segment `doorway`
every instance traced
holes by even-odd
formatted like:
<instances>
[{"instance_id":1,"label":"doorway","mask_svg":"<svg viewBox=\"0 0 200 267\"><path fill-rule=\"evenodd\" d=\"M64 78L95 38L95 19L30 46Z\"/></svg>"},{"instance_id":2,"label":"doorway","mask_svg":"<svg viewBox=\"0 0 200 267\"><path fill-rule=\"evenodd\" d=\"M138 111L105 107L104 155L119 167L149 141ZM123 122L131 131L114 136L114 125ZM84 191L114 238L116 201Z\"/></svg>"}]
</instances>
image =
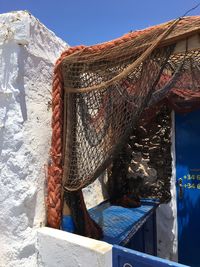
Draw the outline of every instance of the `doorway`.
<instances>
[{"instance_id":1,"label":"doorway","mask_svg":"<svg viewBox=\"0 0 200 267\"><path fill-rule=\"evenodd\" d=\"M185 115L175 114L175 138L176 160L176 179L177 201L178 238L178 248L179 262L194 267L200 267L200 110L189 113Z\"/></svg>"}]
</instances>

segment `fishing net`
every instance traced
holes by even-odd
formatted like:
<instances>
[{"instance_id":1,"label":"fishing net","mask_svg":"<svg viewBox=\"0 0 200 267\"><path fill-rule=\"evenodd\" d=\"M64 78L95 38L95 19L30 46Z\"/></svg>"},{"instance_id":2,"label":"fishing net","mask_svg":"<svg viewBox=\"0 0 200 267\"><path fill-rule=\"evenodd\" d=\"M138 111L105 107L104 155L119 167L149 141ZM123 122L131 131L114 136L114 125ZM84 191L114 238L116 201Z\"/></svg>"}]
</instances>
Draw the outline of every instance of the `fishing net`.
<instances>
[{"instance_id":1,"label":"fishing net","mask_svg":"<svg viewBox=\"0 0 200 267\"><path fill-rule=\"evenodd\" d=\"M180 96L179 91L185 89L194 91L198 90L200 77L198 68L199 64L199 51L174 54L175 44L153 49L147 56L143 56L149 48L141 46L142 38L140 35L134 39L118 45L102 51L84 50L68 57L63 60L62 67L66 97L66 108L65 112L70 114L67 121L68 132L66 136L64 173L65 187L68 191L74 191L82 188L88 185L96 179L105 169L111 162L129 136L131 131L146 108L156 104L164 98L174 88L173 94ZM156 40L161 36L167 32L165 26L146 33L146 42L152 43L152 40Z\"/></svg>"},{"instance_id":2,"label":"fishing net","mask_svg":"<svg viewBox=\"0 0 200 267\"><path fill-rule=\"evenodd\" d=\"M128 77L105 88L84 93L78 93L70 97L71 112L71 130L68 136L66 150L67 156L70 160L67 167L68 173L64 173L65 181L65 187L68 190L76 190L88 185L98 177L110 163L112 159L125 141L129 135L130 131L146 106L153 91L157 86L160 78L163 72L173 48L171 46L166 49L160 49L151 54L139 67L135 68L133 72L129 73ZM98 71L99 75L84 73L82 83L84 87L89 80L94 82L99 79L101 71L99 66ZM118 71L122 66L118 62L113 71ZM127 66L128 62L123 62L124 66ZM111 73L114 66L111 66L110 71ZM90 80L87 76L94 76Z\"/></svg>"},{"instance_id":3,"label":"fishing net","mask_svg":"<svg viewBox=\"0 0 200 267\"><path fill-rule=\"evenodd\" d=\"M189 48L188 37L200 31L199 17L186 17L141 31L137 31L126 35L119 39L100 45L89 47L76 47L64 52L58 61L55 69L53 89L53 115L52 126L53 130L51 155L52 161L49 167L48 198L48 220L50 225L57 227L61 213L61 183L65 190L69 192L79 190L93 182L108 167L127 141L138 121L146 120L156 114L161 103L165 102L180 111L190 111L195 107L199 107L200 91L200 54L199 45L194 49ZM183 39L182 49L177 49L176 43Z\"/></svg>"}]
</instances>

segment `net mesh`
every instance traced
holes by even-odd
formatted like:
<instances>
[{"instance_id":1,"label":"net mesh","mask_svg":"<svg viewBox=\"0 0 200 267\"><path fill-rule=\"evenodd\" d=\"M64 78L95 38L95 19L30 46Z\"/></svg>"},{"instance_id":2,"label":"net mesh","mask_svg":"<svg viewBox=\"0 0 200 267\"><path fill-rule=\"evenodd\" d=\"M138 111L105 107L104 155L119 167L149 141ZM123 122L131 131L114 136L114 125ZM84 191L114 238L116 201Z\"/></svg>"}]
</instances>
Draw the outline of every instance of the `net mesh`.
<instances>
[{"instance_id":1,"label":"net mesh","mask_svg":"<svg viewBox=\"0 0 200 267\"><path fill-rule=\"evenodd\" d=\"M70 97L71 129L67 148L66 146L67 156L70 160L68 163L68 168L69 172L65 175L65 187L69 190L79 189L89 184L100 175L103 170L108 166L114 156L128 137L132 128L144 109L153 91L157 86L173 49L171 46L166 49L158 49L153 53L138 67L133 70L125 79L105 88L84 93L78 93ZM84 87L85 76L82 81L81 77L80 79ZM95 74L91 80L95 83ZM122 67L120 63L115 69ZM111 72L113 67L112 65Z\"/></svg>"},{"instance_id":2,"label":"net mesh","mask_svg":"<svg viewBox=\"0 0 200 267\"><path fill-rule=\"evenodd\" d=\"M162 102L166 102L179 111L190 111L195 107L199 107L200 92L199 88L200 70L200 53L199 42L193 50L188 45L187 39L200 31L199 16L183 18L141 31L137 31L126 35L119 39L103 44L90 47L82 47L72 48L62 54L55 67L53 90L52 150L51 151L52 161L49 167L49 178L48 189L49 193L48 204L50 225L57 227L61 213L61 205L59 199L61 199L61 180L66 191L76 191L92 183L110 164L117 155L129 137L138 120L146 120L158 111ZM176 50L176 44L180 39L184 41L184 49Z\"/></svg>"},{"instance_id":3,"label":"net mesh","mask_svg":"<svg viewBox=\"0 0 200 267\"><path fill-rule=\"evenodd\" d=\"M139 36L133 40L121 44L119 40L118 46L98 52L84 50L66 58L63 62L62 67L64 80L66 103L65 108L65 112L70 114L67 122L68 130L66 136L64 173L65 185L65 190L74 191L80 189L88 185L96 179L109 165L129 136L131 131L142 114L145 109L154 105L163 99L168 97L168 101L175 105L172 95L177 95L177 99L185 97L180 92L199 92L199 81L200 77L199 72L200 55L199 50L195 51L188 51L186 40L185 45L186 47L184 53L174 53L175 44L173 44L154 49L145 57L143 57L148 48L152 47L152 40L157 39L166 32L166 27L154 29L153 33L147 30L146 38L150 44L148 47L140 45L143 37ZM133 68L134 62L138 62ZM175 101L180 105L180 101Z\"/></svg>"}]
</instances>

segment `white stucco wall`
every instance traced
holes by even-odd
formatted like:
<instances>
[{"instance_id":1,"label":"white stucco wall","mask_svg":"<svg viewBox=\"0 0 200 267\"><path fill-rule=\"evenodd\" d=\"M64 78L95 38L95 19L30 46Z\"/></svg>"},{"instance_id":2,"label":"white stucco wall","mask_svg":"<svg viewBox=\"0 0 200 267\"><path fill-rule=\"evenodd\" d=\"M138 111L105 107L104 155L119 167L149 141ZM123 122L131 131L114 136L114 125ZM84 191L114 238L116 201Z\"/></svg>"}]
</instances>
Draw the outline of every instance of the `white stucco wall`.
<instances>
[{"instance_id":1,"label":"white stucco wall","mask_svg":"<svg viewBox=\"0 0 200 267\"><path fill-rule=\"evenodd\" d=\"M51 101L51 88L53 67L56 60L67 45L52 32L47 29L36 19L27 12L14 12L0 15L0 245L0 267L11 267L16 266L26 267L37 266L37 256L35 248L36 234L35 229L45 223L45 203L44 199L45 171L44 165L47 163L50 143L51 131L51 111L49 104Z\"/></svg>"},{"instance_id":2,"label":"white stucco wall","mask_svg":"<svg viewBox=\"0 0 200 267\"><path fill-rule=\"evenodd\" d=\"M177 219L177 212L176 189L176 182L175 153L175 137L174 112L172 112L172 131L171 133L172 147L171 151L172 155L172 167L171 190L171 201L167 204L162 204L157 210L157 242L158 256L162 258L166 258L173 261L178 261L178 254Z\"/></svg>"},{"instance_id":3,"label":"white stucco wall","mask_svg":"<svg viewBox=\"0 0 200 267\"><path fill-rule=\"evenodd\" d=\"M36 229L40 226L45 224L45 165L48 161L48 155L50 146L51 132L51 89L53 69L55 61L68 46L67 44L57 37L28 12L20 11L0 15L0 242L1 246L0 253L0 266L5 266L9 267L18 266L27 267L36 266L37 260L35 247L36 235ZM88 207L94 206L103 200L101 183L98 179L95 183L84 189L84 195Z\"/></svg>"},{"instance_id":4,"label":"white stucco wall","mask_svg":"<svg viewBox=\"0 0 200 267\"><path fill-rule=\"evenodd\" d=\"M107 184L107 175L106 170L102 175L91 184L85 188L83 190L84 199L86 204L86 207L89 209L96 206L100 203L107 199L108 199Z\"/></svg>"},{"instance_id":5,"label":"white stucco wall","mask_svg":"<svg viewBox=\"0 0 200 267\"><path fill-rule=\"evenodd\" d=\"M112 267L112 247L110 244L92 239L61 231L44 227L38 230L38 240L37 244L38 254L38 267L90 267Z\"/></svg>"}]
</instances>

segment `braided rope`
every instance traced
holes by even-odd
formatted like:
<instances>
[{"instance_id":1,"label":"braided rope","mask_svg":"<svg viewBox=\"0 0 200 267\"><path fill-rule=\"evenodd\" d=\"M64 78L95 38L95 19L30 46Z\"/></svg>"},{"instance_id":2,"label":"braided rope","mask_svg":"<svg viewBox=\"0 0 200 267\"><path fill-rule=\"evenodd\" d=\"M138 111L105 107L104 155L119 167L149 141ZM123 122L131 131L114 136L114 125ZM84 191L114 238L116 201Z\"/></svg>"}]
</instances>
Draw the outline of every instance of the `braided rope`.
<instances>
[{"instance_id":1,"label":"braided rope","mask_svg":"<svg viewBox=\"0 0 200 267\"><path fill-rule=\"evenodd\" d=\"M64 90L63 85L63 80L61 67L61 63L63 59L67 56L80 50L84 48L84 46L79 46L77 47L71 48L63 52L59 59L57 60L54 71L54 75L52 89L52 138L50 154L51 158L51 162L48 167L48 174L47 195L48 193L47 200L47 221L48 225L54 228L59 228L60 226L62 210L61 196L62 186L62 175L63 171L62 162L63 158L62 157L62 147L63 139L62 141L63 134L62 136L63 126L63 94Z\"/></svg>"}]
</instances>

